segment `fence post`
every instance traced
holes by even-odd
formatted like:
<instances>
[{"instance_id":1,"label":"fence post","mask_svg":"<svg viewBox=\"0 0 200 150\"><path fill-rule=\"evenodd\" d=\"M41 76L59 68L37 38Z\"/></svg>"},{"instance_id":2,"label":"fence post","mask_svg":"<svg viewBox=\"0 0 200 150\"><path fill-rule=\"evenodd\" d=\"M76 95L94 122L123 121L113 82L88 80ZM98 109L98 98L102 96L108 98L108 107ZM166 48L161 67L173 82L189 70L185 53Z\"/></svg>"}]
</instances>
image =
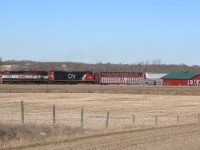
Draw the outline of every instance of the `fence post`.
<instances>
[{"instance_id":1,"label":"fence post","mask_svg":"<svg viewBox=\"0 0 200 150\"><path fill-rule=\"evenodd\" d=\"M85 109L81 108L81 127L82 129L84 125L83 122L83 116L84 110Z\"/></svg>"},{"instance_id":2,"label":"fence post","mask_svg":"<svg viewBox=\"0 0 200 150\"><path fill-rule=\"evenodd\" d=\"M156 114L155 119L155 125L159 124L158 123L158 118Z\"/></svg>"},{"instance_id":3,"label":"fence post","mask_svg":"<svg viewBox=\"0 0 200 150\"><path fill-rule=\"evenodd\" d=\"M174 95L176 95L176 89L174 87ZM180 86L180 85L179 84L179 86Z\"/></svg>"},{"instance_id":4,"label":"fence post","mask_svg":"<svg viewBox=\"0 0 200 150\"><path fill-rule=\"evenodd\" d=\"M21 101L21 124L24 124L24 103L25 102Z\"/></svg>"},{"instance_id":5,"label":"fence post","mask_svg":"<svg viewBox=\"0 0 200 150\"><path fill-rule=\"evenodd\" d=\"M138 94L142 94L140 92L140 88L138 91Z\"/></svg>"},{"instance_id":6,"label":"fence post","mask_svg":"<svg viewBox=\"0 0 200 150\"><path fill-rule=\"evenodd\" d=\"M109 116L109 112L107 112L106 121L106 128L108 128Z\"/></svg>"},{"instance_id":7,"label":"fence post","mask_svg":"<svg viewBox=\"0 0 200 150\"><path fill-rule=\"evenodd\" d=\"M27 83L26 93L28 93L29 88Z\"/></svg>"},{"instance_id":8,"label":"fence post","mask_svg":"<svg viewBox=\"0 0 200 150\"><path fill-rule=\"evenodd\" d=\"M177 115L177 123L179 123L179 115Z\"/></svg>"},{"instance_id":9,"label":"fence post","mask_svg":"<svg viewBox=\"0 0 200 150\"><path fill-rule=\"evenodd\" d=\"M55 124L56 120L56 116L55 107L55 103L53 106L53 124Z\"/></svg>"},{"instance_id":10,"label":"fence post","mask_svg":"<svg viewBox=\"0 0 200 150\"><path fill-rule=\"evenodd\" d=\"M2 84L2 75L0 75L0 84Z\"/></svg>"},{"instance_id":11,"label":"fence post","mask_svg":"<svg viewBox=\"0 0 200 150\"><path fill-rule=\"evenodd\" d=\"M133 118L132 122L133 120L133 128L135 125L135 116L134 114L132 120Z\"/></svg>"}]
</instances>

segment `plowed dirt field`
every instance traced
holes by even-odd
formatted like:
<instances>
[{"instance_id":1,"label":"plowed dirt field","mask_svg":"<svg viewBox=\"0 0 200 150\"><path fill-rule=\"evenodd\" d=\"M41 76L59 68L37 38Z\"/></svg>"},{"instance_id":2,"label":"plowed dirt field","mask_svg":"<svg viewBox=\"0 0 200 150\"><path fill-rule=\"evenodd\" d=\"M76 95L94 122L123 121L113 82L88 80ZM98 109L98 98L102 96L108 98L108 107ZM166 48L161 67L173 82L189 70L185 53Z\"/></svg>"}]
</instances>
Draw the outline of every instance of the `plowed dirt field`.
<instances>
[{"instance_id":1,"label":"plowed dirt field","mask_svg":"<svg viewBox=\"0 0 200 150\"><path fill-rule=\"evenodd\" d=\"M134 131L128 131L112 133L91 136L83 138L78 138L67 141L65 141L58 143L48 143L45 145L33 145L29 147L20 147L21 149L34 150L64 150L68 149L79 150L87 150L91 149L91 150L95 149L100 150L200 150L200 125L184 125L182 126L176 126L160 128L142 130Z\"/></svg>"}]
</instances>

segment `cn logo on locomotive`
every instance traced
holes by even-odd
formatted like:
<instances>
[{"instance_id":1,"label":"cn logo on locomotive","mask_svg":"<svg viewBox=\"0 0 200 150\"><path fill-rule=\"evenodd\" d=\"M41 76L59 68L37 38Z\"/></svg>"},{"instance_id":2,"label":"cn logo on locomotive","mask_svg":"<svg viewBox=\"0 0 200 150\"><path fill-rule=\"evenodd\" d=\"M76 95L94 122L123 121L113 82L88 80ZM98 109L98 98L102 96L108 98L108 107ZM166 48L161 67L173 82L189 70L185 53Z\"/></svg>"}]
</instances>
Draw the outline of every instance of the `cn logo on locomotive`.
<instances>
[{"instance_id":1,"label":"cn logo on locomotive","mask_svg":"<svg viewBox=\"0 0 200 150\"><path fill-rule=\"evenodd\" d=\"M75 79L76 77L76 75L74 74L68 74L68 78L71 79Z\"/></svg>"}]
</instances>

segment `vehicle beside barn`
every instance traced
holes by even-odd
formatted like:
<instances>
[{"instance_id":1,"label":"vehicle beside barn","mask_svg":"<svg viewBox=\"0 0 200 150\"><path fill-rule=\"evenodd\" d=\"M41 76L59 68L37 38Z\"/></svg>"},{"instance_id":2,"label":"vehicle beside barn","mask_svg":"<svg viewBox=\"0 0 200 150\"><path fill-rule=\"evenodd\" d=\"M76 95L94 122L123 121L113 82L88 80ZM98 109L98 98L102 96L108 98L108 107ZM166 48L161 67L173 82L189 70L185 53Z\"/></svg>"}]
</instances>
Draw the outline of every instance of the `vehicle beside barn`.
<instances>
[{"instance_id":1,"label":"vehicle beside barn","mask_svg":"<svg viewBox=\"0 0 200 150\"><path fill-rule=\"evenodd\" d=\"M163 85L174 86L200 86L200 74L186 72L184 73L178 72L175 72L168 74L162 77L161 79L163 79Z\"/></svg>"},{"instance_id":2,"label":"vehicle beside barn","mask_svg":"<svg viewBox=\"0 0 200 150\"><path fill-rule=\"evenodd\" d=\"M146 77L146 80L150 80L150 82L147 82L149 86L150 85L154 85L155 83L155 85L159 86L163 85L163 80L161 78L166 75L168 74L166 73L145 73ZM153 82L154 80L154 83Z\"/></svg>"}]
</instances>

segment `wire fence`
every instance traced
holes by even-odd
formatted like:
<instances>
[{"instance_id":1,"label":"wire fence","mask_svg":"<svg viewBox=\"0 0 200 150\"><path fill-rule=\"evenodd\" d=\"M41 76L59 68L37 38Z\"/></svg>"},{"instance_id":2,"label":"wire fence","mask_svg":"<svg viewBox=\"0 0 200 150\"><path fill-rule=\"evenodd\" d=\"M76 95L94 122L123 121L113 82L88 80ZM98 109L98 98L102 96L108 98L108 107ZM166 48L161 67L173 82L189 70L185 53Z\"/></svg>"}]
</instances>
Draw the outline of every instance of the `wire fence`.
<instances>
[{"instance_id":1,"label":"wire fence","mask_svg":"<svg viewBox=\"0 0 200 150\"><path fill-rule=\"evenodd\" d=\"M15 102L1 103L0 108L0 123L33 124L46 124L51 125L59 124L66 125L74 127L79 127L96 129L103 128L120 128L147 127L164 126L180 124L195 123L200 123L200 114L195 114L173 115L157 115L153 116L129 114L118 114L107 111L108 112L92 112L87 110L83 108L71 108L64 106L56 105L52 105L32 103L25 103L23 101L19 102Z\"/></svg>"}]
</instances>

